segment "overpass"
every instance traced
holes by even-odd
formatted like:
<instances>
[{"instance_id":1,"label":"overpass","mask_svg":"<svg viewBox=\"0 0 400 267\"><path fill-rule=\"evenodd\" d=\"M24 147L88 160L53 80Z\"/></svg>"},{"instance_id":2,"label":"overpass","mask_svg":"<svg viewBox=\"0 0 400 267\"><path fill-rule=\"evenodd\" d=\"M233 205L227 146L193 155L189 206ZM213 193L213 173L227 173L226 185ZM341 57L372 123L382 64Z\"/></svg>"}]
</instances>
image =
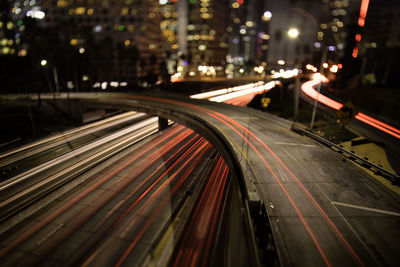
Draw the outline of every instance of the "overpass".
<instances>
[{"instance_id":1,"label":"overpass","mask_svg":"<svg viewBox=\"0 0 400 267\"><path fill-rule=\"evenodd\" d=\"M244 207L249 207L249 225L252 244L261 250L265 249L261 240L269 239L253 228L259 228L260 219L264 218L263 224L270 229L279 260L280 266L329 266L398 265L397 247L400 234L400 198L337 154L308 138L292 132L290 123L277 117L250 109L202 100L171 96L157 97L150 95L140 95L109 93L88 93L84 94L70 94L70 99L76 99L90 107L99 107L141 111L167 119L171 119L189 127L208 139L221 154L239 185ZM57 99L66 100L67 95L59 95ZM254 216L254 210L267 216ZM254 257L261 257L256 252ZM257 258L256 263L263 262Z\"/></svg>"}]
</instances>

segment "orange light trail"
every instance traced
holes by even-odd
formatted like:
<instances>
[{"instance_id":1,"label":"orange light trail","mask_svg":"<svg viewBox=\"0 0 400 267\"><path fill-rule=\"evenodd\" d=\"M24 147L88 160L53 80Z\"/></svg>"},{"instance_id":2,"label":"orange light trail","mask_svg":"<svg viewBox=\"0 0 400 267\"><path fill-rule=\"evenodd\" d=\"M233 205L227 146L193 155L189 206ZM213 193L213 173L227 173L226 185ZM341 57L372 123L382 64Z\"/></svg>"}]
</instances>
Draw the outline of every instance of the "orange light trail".
<instances>
[{"instance_id":1,"label":"orange light trail","mask_svg":"<svg viewBox=\"0 0 400 267\"><path fill-rule=\"evenodd\" d=\"M307 95L313 99L319 102L336 110L342 109L343 105L342 104L327 97L318 92L313 88L321 82L326 82L329 80L324 77L323 79L317 76L311 80L305 83L301 87L302 91ZM394 127L376 119L367 115L363 113L359 112L355 117L357 119L378 129L395 137L400 139L400 130Z\"/></svg>"},{"instance_id":2,"label":"orange light trail","mask_svg":"<svg viewBox=\"0 0 400 267\"><path fill-rule=\"evenodd\" d=\"M353 58L357 58L358 56L358 47L354 47L353 49L352 56Z\"/></svg>"},{"instance_id":3,"label":"orange light trail","mask_svg":"<svg viewBox=\"0 0 400 267\"><path fill-rule=\"evenodd\" d=\"M194 212L190 223L188 223L188 227L185 231L185 235L183 238L181 247L183 247L179 252L172 266L194 266L199 265L206 266L207 262L201 262L207 260L208 254L211 244L212 236L214 235L218 212L221 208L221 200L227 183L226 182L228 176L229 170L221 156L220 155L207 181L204 191Z\"/></svg>"},{"instance_id":4,"label":"orange light trail","mask_svg":"<svg viewBox=\"0 0 400 267\"><path fill-rule=\"evenodd\" d=\"M176 185L171 191L168 196L164 198L162 202L159 204L157 209L150 218L146 222L137 235L135 235L135 239L133 240L125 251L115 265L115 267L121 266L130 253L136 245L137 243L149 227L154 220L156 215L158 214L167 202L167 201L177 189ZM189 175L193 169L198 163L202 155L212 147L208 142L204 142L202 146L195 150L194 154L189 159L185 161L184 165L170 177L168 179L163 185L163 189L173 178L175 178L177 174L195 157L198 156L196 161L193 162L189 168L190 171L185 172L185 174L181 179L185 180Z\"/></svg>"},{"instance_id":5,"label":"orange light trail","mask_svg":"<svg viewBox=\"0 0 400 267\"><path fill-rule=\"evenodd\" d=\"M231 124L227 120L237 123L237 122L231 119L220 113L212 111L206 108L200 107L196 105L182 102L176 100L164 99L156 97L143 96L139 96L135 95L134 97L144 99L164 102L172 104L177 104L183 106L189 107L205 113L214 118L220 121L229 127L241 137L253 150L259 157L263 163L267 168L273 176L285 194L287 198L298 215L301 221L320 254L327 267L328 266L333 266L327 258L325 253L322 249L320 244L317 239L310 226L297 206L295 202L290 194L287 190L286 187L281 181L261 154L253 144ZM222 119L226 117L226 120Z\"/></svg>"},{"instance_id":6,"label":"orange light trail","mask_svg":"<svg viewBox=\"0 0 400 267\"><path fill-rule=\"evenodd\" d=\"M146 153L155 147L159 144L164 141L183 128L184 127L178 127L167 134L163 136L158 137L141 148L139 153L112 171L105 175L98 181L83 191L70 201L32 227L27 231L14 240L0 251L0 258L4 257L8 253L17 246L19 245L38 231L46 225L52 221L64 212L73 206L79 201L85 197L99 187L105 183L111 178L131 164L135 161L140 158Z\"/></svg>"},{"instance_id":7,"label":"orange light trail","mask_svg":"<svg viewBox=\"0 0 400 267\"><path fill-rule=\"evenodd\" d=\"M262 155L250 141L243 134L248 135L260 143L268 152L272 154L283 167L288 171L291 176L321 214L332 230L343 243L349 253L358 264L360 266L365 266L354 250L329 217L317 202L311 194L304 186L301 182L289 169L275 153L255 135L244 126L232 119L220 113L201 107L195 105L174 100L162 99L155 97L151 97L135 96L135 97L181 105L193 108L205 113L227 125L229 127L241 137L253 150L259 157L278 183L292 205L318 250L326 265L331 267L331 265L309 225L295 203L292 197L287 190L284 184L280 180ZM324 76L316 75L313 77L319 81L328 81ZM242 129L243 135L237 130ZM232 125L236 125L237 129Z\"/></svg>"},{"instance_id":8,"label":"orange light trail","mask_svg":"<svg viewBox=\"0 0 400 267\"><path fill-rule=\"evenodd\" d=\"M360 8L360 13L359 17L358 24L360 27L364 27L365 23L365 21L368 9L369 1L370 0L362 0Z\"/></svg>"}]
</instances>

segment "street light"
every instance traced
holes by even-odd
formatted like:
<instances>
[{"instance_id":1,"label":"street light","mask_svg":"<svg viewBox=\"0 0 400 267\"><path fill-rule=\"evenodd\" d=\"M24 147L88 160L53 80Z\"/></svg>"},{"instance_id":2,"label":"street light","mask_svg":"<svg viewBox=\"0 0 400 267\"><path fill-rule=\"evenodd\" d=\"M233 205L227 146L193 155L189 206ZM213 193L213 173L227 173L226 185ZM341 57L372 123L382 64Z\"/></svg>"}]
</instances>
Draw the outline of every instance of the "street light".
<instances>
[{"instance_id":1,"label":"street light","mask_svg":"<svg viewBox=\"0 0 400 267\"><path fill-rule=\"evenodd\" d=\"M300 82L300 75L302 67L303 53L303 47L301 41L300 43L300 49L297 61L297 66L295 67L299 70L298 71L295 82L294 99L294 120L295 120L298 114L299 106L299 102ZM295 28L290 28L287 33L289 38L293 39L297 39L300 35L299 29Z\"/></svg>"},{"instance_id":2,"label":"street light","mask_svg":"<svg viewBox=\"0 0 400 267\"><path fill-rule=\"evenodd\" d=\"M288 34L289 38L295 39L299 36L300 32L299 33L298 29L294 28L290 28L288 31Z\"/></svg>"},{"instance_id":3,"label":"street light","mask_svg":"<svg viewBox=\"0 0 400 267\"><path fill-rule=\"evenodd\" d=\"M46 66L47 64L47 60L43 59L42 61L41 59L41 66Z\"/></svg>"}]
</instances>

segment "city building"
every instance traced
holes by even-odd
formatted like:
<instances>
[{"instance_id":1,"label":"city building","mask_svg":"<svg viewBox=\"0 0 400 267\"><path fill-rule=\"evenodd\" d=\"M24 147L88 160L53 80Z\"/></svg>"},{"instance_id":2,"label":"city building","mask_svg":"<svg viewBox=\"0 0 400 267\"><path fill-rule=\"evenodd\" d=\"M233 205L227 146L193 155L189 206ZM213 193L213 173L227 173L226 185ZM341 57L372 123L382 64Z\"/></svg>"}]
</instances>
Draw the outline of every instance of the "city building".
<instances>
[{"instance_id":1,"label":"city building","mask_svg":"<svg viewBox=\"0 0 400 267\"><path fill-rule=\"evenodd\" d=\"M165 43L165 48L169 70L173 69L179 73L179 75L192 77L197 76L224 76L225 64L226 57L228 50L228 34L225 32L229 22L229 0L212 0L166 1L160 0L162 16L161 28ZM175 68L171 67L175 61Z\"/></svg>"},{"instance_id":2,"label":"city building","mask_svg":"<svg viewBox=\"0 0 400 267\"><path fill-rule=\"evenodd\" d=\"M17 1L10 1L14 7L11 12L16 23L24 23L26 17L30 17L36 20L43 33L56 35L53 41L63 48L63 53L69 56L68 63L62 63L60 67L63 74L73 72L69 77L58 77L65 86L69 82L68 89L85 87L84 83L91 84L103 84L102 88L110 82L114 81L113 85L119 82L137 82L143 79L150 79L154 81L160 72L161 55L163 50L160 26L160 12L158 0L40 0L19 0ZM19 49L20 53L29 53L29 48L32 44L27 43ZM22 25L21 31L28 25ZM46 47L46 42L42 41L42 45ZM57 60L61 59L53 55ZM72 66L62 67L68 64Z\"/></svg>"},{"instance_id":3,"label":"city building","mask_svg":"<svg viewBox=\"0 0 400 267\"><path fill-rule=\"evenodd\" d=\"M271 12L266 9L267 1L230 1L230 23L226 30L229 34L229 53L227 57L227 68L226 72L229 77L240 75L247 75L264 71L268 57L269 41L270 37L269 32L269 25L271 17ZM254 67L258 67L256 72Z\"/></svg>"},{"instance_id":4,"label":"city building","mask_svg":"<svg viewBox=\"0 0 400 267\"><path fill-rule=\"evenodd\" d=\"M14 55L16 52L16 46L20 41L16 23L14 22L10 14L11 6L7 1L1 1L0 6L0 56L9 55Z\"/></svg>"}]
</instances>

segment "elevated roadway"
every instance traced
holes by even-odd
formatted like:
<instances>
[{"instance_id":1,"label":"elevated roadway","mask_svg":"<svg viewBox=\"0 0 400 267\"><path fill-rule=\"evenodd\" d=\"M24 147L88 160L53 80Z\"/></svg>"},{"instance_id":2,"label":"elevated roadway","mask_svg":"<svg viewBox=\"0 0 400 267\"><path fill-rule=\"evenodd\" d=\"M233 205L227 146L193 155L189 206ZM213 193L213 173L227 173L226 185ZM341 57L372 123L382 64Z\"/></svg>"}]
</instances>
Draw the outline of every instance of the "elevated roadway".
<instances>
[{"instance_id":1,"label":"elevated roadway","mask_svg":"<svg viewBox=\"0 0 400 267\"><path fill-rule=\"evenodd\" d=\"M400 235L400 197L387 189L337 154L308 138L292 132L290 123L265 113L245 108L202 100L183 98L176 96L157 97L150 95L139 95L103 93L101 94L71 94L70 98L75 98L90 106L107 107L141 111L176 121L188 126L207 138L223 156L234 177L242 183L243 195L250 205L260 205L266 210L267 216L264 223L270 226L279 257L279 263L283 266L365 266L399 266L397 248ZM59 99L66 99L66 95L59 95ZM258 236L260 240L266 237Z\"/></svg>"}]
</instances>

